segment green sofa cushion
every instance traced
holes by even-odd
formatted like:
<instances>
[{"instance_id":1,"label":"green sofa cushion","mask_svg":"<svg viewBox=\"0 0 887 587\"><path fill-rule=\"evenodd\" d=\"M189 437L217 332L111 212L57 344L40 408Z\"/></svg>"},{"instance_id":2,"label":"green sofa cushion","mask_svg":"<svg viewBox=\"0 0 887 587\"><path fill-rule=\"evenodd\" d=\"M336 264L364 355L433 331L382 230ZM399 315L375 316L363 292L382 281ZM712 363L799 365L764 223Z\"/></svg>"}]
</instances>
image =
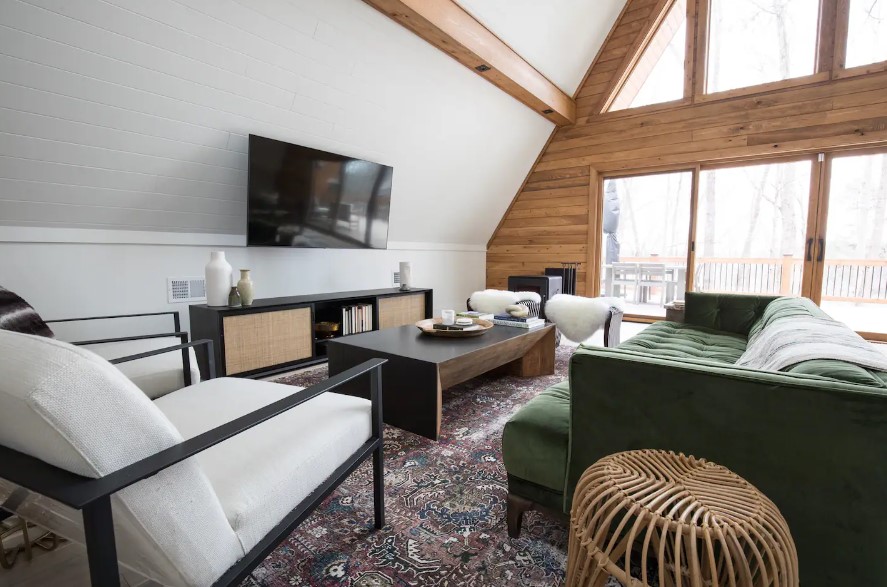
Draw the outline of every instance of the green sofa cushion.
<instances>
[{"instance_id":1,"label":"green sofa cushion","mask_svg":"<svg viewBox=\"0 0 887 587\"><path fill-rule=\"evenodd\" d=\"M746 338L741 335L722 332L702 327L672 322L655 322L639 333L618 346L619 350L631 351L660 358L706 360L731 365L735 363L746 349Z\"/></svg>"},{"instance_id":2,"label":"green sofa cushion","mask_svg":"<svg viewBox=\"0 0 887 587\"><path fill-rule=\"evenodd\" d=\"M531 400L506 423L503 433L503 457L505 466L510 476L517 477L543 487L562 493L566 476L570 416L570 398L569 381L564 381L547 389Z\"/></svg>"},{"instance_id":3,"label":"green sofa cushion","mask_svg":"<svg viewBox=\"0 0 887 587\"><path fill-rule=\"evenodd\" d=\"M812 375L833 379L844 382L876 387L887 388L887 373L881 373L879 378L877 374L857 365L841 361L824 359L818 359L801 362L786 369L784 371L795 374Z\"/></svg>"},{"instance_id":4,"label":"green sofa cushion","mask_svg":"<svg viewBox=\"0 0 887 587\"><path fill-rule=\"evenodd\" d=\"M686 292L685 322L693 325L731 333L743 335L747 337L752 326L761 316L768 304L777 298L777 296L753 296L738 294L709 294L697 292Z\"/></svg>"}]
</instances>

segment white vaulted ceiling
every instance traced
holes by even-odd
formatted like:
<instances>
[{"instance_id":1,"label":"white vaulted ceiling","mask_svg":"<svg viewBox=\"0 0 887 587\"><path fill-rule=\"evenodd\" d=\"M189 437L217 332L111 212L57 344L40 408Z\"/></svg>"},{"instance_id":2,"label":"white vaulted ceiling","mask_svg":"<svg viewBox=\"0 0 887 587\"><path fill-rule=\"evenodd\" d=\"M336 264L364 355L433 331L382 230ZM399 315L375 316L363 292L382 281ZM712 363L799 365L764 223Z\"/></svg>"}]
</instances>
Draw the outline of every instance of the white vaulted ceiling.
<instances>
[{"instance_id":1,"label":"white vaulted ceiling","mask_svg":"<svg viewBox=\"0 0 887 587\"><path fill-rule=\"evenodd\" d=\"M625 4L625 0L456 0L456 2L483 24L568 95L573 94Z\"/></svg>"}]
</instances>

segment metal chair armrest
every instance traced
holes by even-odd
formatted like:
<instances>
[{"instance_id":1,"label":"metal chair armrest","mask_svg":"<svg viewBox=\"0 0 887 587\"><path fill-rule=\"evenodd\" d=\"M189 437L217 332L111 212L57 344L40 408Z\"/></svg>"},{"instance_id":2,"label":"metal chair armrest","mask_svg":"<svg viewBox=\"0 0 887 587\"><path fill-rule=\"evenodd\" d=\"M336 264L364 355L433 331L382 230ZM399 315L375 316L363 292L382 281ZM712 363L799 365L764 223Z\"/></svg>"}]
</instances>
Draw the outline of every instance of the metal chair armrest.
<instances>
[{"instance_id":1,"label":"metal chair armrest","mask_svg":"<svg viewBox=\"0 0 887 587\"><path fill-rule=\"evenodd\" d=\"M186 342L182 344L153 350L113 359L109 361L112 364L119 364L159 355L174 351L181 351L183 363L183 374L185 386L191 385L190 368L190 358L189 349L197 346L206 345L207 349L207 379L214 379L216 375L213 351L213 342L209 339L201 339L196 341Z\"/></svg>"},{"instance_id":2,"label":"metal chair armrest","mask_svg":"<svg viewBox=\"0 0 887 587\"><path fill-rule=\"evenodd\" d=\"M154 339L158 338L175 337L181 339L182 343L186 343L188 336L187 332L176 331L178 332L161 333L123 337L78 341L72 341L70 344L77 346L86 346L105 343L126 342L128 341Z\"/></svg>"},{"instance_id":3,"label":"metal chair armrest","mask_svg":"<svg viewBox=\"0 0 887 587\"><path fill-rule=\"evenodd\" d=\"M43 321L46 323L60 323L99 320L103 320L125 318L132 318L169 315L173 316L174 326L175 331L181 331L181 323L179 311L167 311L165 312L143 313L115 315L60 319L48 320Z\"/></svg>"}]
</instances>

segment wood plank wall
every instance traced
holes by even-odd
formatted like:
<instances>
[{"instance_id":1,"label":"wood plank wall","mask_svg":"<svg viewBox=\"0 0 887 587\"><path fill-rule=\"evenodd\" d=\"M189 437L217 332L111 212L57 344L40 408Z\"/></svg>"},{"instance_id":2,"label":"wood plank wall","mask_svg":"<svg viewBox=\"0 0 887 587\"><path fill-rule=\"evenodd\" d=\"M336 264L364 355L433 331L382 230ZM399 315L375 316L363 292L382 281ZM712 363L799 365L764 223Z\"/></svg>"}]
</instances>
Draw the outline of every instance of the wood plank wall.
<instances>
[{"instance_id":1,"label":"wood plank wall","mask_svg":"<svg viewBox=\"0 0 887 587\"><path fill-rule=\"evenodd\" d=\"M599 239L596 219L599 205L597 176L690 167L705 164L887 143L887 73L881 66L851 77L829 71L811 77L803 83L783 82L759 88L758 93L711 95L674 103L599 114L600 108L662 9L662 0L630 0L577 93L577 124L556 129L488 244L487 287L505 288L508 275L540 273L544 269L568 261L584 261L578 276L578 294L594 295L595 267L589 274L587 260L596 263Z\"/></svg>"}]
</instances>

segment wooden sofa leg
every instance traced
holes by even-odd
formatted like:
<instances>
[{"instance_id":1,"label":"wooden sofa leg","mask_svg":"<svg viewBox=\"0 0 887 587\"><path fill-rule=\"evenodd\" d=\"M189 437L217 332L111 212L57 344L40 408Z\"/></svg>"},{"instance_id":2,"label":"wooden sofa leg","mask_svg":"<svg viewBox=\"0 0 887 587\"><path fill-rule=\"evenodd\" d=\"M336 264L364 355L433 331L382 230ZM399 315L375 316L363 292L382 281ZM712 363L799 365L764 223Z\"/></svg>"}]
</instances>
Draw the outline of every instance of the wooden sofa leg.
<instances>
[{"instance_id":1,"label":"wooden sofa leg","mask_svg":"<svg viewBox=\"0 0 887 587\"><path fill-rule=\"evenodd\" d=\"M506 514L508 535L512 538L517 538L520 536L523 514L533 508L533 502L522 497L509 493L507 497L507 509Z\"/></svg>"}]
</instances>

